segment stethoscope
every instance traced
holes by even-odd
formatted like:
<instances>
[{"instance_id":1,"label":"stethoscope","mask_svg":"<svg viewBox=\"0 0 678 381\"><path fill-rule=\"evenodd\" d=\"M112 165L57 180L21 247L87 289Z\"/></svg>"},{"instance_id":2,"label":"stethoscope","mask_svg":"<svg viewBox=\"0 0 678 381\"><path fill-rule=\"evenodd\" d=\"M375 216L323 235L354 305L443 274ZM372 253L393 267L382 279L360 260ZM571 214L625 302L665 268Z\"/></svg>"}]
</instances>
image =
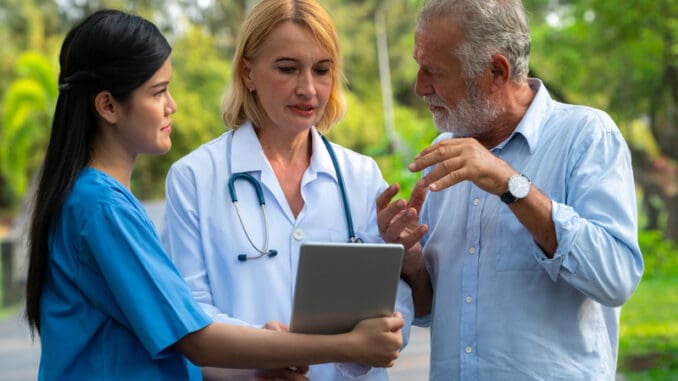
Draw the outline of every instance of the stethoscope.
<instances>
[{"instance_id":1,"label":"stethoscope","mask_svg":"<svg viewBox=\"0 0 678 381\"><path fill-rule=\"evenodd\" d=\"M233 203L241 226L251 246L255 249L258 254L254 255L240 254L237 257L239 261L245 261L249 259L257 259L264 256L273 257L277 256L277 250L268 248L269 234L269 228L264 197L262 188L260 184L254 177L247 173L243 172L231 174L228 183L229 192ZM263 246L260 248L255 244L246 227L239 209L237 196L234 183L238 180L244 180L250 183L256 192L258 201L262 212L265 230L265 237ZM350 208L347 198L342 175L335 153L329 141L325 136L321 135L321 138L327 150L333 164L337 178L343 205L348 233L348 242L353 243L362 243L361 239L355 236Z\"/></svg>"}]
</instances>

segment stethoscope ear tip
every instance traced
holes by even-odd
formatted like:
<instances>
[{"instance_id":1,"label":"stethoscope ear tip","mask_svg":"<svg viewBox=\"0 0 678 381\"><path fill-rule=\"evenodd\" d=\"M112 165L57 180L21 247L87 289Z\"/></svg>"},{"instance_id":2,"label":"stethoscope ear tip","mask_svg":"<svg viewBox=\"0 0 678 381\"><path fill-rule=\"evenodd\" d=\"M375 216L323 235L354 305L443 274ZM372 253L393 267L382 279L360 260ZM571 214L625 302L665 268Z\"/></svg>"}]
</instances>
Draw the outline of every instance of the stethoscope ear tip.
<instances>
[{"instance_id":1,"label":"stethoscope ear tip","mask_svg":"<svg viewBox=\"0 0 678 381\"><path fill-rule=\"evenodd\" d=\"M237 258L238 258L238 261L245 262L247 259L247 255L245 254L239 254Z\"/></svg>"},{"instance_id":2,"label":"stethoscope ear tip","mask_svg":"<svg viewBox=\"0 0 678 381\"><path fill-rule=\"evenodd\" d=\"M273 257L277 256L278 253L277 250L272 250L274 249L270 250L269 249L268 255L269 257Z\"/></svg>"}]
</instances>

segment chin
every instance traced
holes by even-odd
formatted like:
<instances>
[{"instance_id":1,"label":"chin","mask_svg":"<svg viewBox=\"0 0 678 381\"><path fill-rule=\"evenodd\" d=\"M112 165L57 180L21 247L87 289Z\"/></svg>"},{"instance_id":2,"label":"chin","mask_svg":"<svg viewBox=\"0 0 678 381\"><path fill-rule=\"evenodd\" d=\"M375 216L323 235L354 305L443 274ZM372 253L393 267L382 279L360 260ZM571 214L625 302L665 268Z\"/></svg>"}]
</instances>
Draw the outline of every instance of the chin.
<instances>
[{"instance_id":1,"label":"chin","mask_svg":"<svg viewBox=\"0 0 678 381\"><path fill-rule=\"evenodd\" d=\"M168 153L170 150L172 145L171 142L169 143L160 145L150 152L147 153L150 155L162 155Z\"/></svg>"}]
</instances>

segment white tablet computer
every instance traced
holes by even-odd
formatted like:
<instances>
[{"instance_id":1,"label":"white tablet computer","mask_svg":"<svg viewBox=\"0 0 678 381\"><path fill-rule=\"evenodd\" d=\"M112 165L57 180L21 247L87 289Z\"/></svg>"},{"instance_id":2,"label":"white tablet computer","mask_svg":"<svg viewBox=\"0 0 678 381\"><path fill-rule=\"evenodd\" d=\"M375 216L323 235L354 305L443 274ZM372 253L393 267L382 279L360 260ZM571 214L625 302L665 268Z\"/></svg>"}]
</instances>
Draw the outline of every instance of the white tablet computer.
<instances>
[{"instance_id":1,"label":"white tablet computer","mask_svg":"<svg viewBox=\"0 0 678 381\"><path fill-rule=\"evenodd\" d=\"M404 249L401 244L371 244L308 242L301 245L290 325L291 332L330 334L348 332L360 321L366 318L389 316L394 312L397 289Z\"/></svg>"}]
</instances>

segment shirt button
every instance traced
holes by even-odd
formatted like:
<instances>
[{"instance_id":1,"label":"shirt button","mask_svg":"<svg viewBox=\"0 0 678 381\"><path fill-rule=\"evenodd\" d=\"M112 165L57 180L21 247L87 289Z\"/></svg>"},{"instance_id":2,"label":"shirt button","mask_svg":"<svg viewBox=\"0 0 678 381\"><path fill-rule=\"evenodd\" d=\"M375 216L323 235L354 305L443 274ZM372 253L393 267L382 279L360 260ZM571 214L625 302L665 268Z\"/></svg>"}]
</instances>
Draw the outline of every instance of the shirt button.
<instances>
[{"instance_id":1,"label":"shirt button","mask_svg":"<svg viewBox=\"0 0 678 381\"><path fill-rule=\"evenodd\" d=\"M472 347L468 346L465 348L465 352L470 354L470 353L474 352L473 351Z\"/></svg>"},{"instance_id":2,"label":"shirt button","mask_svg":"<svg viewBox=\"0 0 678 381\"><path fill-rule=\"evenodd\" d=\"M467 296L465 299L465 302L470 304L472 302L472 298L471 296Z\"/></svg>"},{"instance_id":3,"label":"shirt button","mask_svg":"<svg viewBox=\"0 0 678 381\"><path fill-rule=\"evenodd\" d=\"M301 229L295 229L292 234L293 238L298 241L299 241L303 240L304 236L304 231Z\"/></svg>"},{"instance_id":4,"label":"shirt button","mask_svg":"<svg viewBox=\"0 0 678 381\"><path fill-rule=\"evenodd\" d=\"M479 198L475 198L473 201L473 205L477 206L478 204L479 206L480 202Z\"/></svg>"},{"instance_id":5,"label":"shirt button","mask_svg":"<svg viewBox=\"0 0 678 381\"><path fill-rule=\"evenodd\" d=\"M469 250L468 250L471 255L473 255L474 254L476 250L475 247L470 247Z\"/></svg>"}]
</instances>

